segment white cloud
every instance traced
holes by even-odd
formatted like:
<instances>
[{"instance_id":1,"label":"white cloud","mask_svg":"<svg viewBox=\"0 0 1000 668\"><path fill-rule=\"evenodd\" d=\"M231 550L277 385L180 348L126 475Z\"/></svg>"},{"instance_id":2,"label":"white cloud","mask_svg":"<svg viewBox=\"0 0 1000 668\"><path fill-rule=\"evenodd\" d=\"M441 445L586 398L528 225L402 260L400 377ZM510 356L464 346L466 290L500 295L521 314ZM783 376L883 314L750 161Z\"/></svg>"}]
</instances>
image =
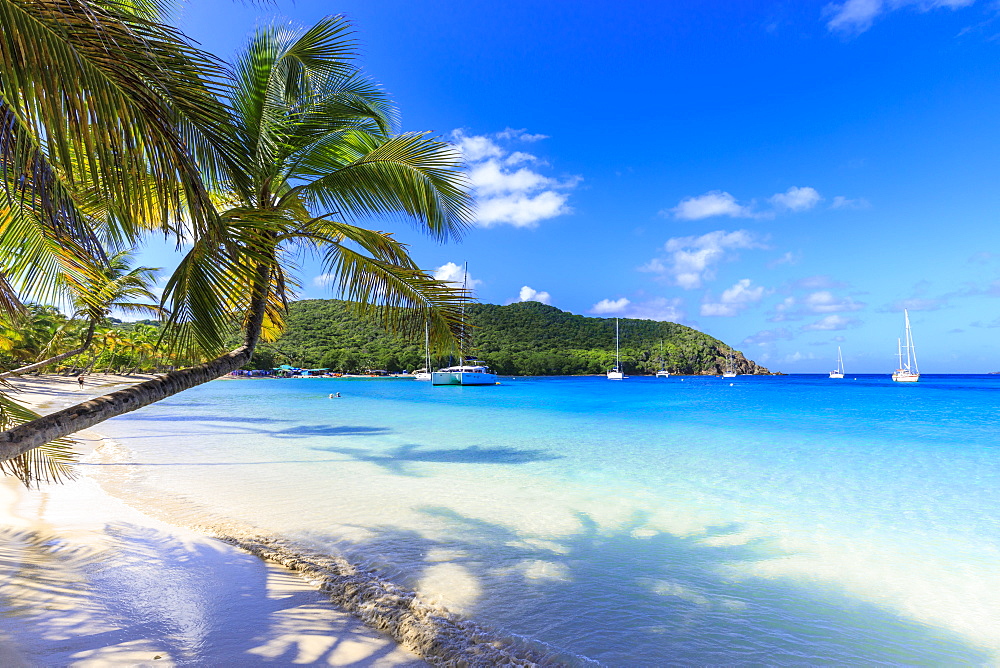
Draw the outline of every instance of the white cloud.
<instances>
[{"instance_id":1,"label":"white cloud","mask_svg":"<svg viewBox=\"0 0 1000 668\"><path fill-rule=\"evenodd\" d=\"M867 199L864 198L850 199L844 196L838 196L840 195L834 197L830 205L829 209L862 209L869 208L870 204Z\"/></svg>"},{"instance_id":2,"label":"white cloud","mask_svg":"<svg viewBox=\"0 0 1000 668\"><path fill-rule=\"evenodd\" d=\"M781 322L789 320L796 320L818 314L825 314L851 312L862 310L866 304L848 296L839 296L828 290L817 290L802 297L790 296L775 306L773 315L768 319L772 322ZM798 281L792 286L801 287L829 285L834 283L826 276L816 276Z\"/></svg>"},{"instance_id":3,"label":"white cloud","mask_svg":"<svg viewBox=\"0 0 1000 668\"><path fill-rule=\"evenodd\" d=\"M520 151L509 152L494 140L538 141L546 136L525 134L524 130L509 129L491 136L483 135L469 136L459 129L452 132L452 137L470 167L469 178L477 203L477 223L483 227L505 224L521 227L534 227L541 221L569 213L573 210L567 205L568 192L582 180L577 176L561 179L548 177L525 165L539 166L545 164L532 154Z\"/></svg>"},{"instance_id":4,"label":"white cloud","mask_svg":"<svg viewBox=\"0 0 1000 668\"><path fill-rule=\"evenodd\" d=\"M538 291L528 286L522 286L519 293L519 297L517 301L536 301L545 304L551 304L551 296L548 292Z\"/></svg>"},{"instance_id":5,"label":"white cloud","mask_svg":"<svg viewBox=\"0 0 1000 668\"><path fill-rule=\"evenodd\" d=\"M624 297L616 300L604 299L593 305L590 312L598 315L609 314L622 314L627 306L630 304L630 300Z\"/></svg>"},{"instance_id":6,"label":"white cloud","mask_svg":"<svg viewBox=\"0 0 1000 668\"><path fill-rule=\"evenodd\" d=\"M509 127L495 135L500 139L525 141L530 143L549 138L548 135L540 134L530 134L526 132L526 129L514 129Z\"/></svg>"},{"instance_id":7,"label":"white cloud","mask_svg":"<svg viewBox=\"0 0 1000 668\"><path fill-rule=\"evenodd\" d=\"M765 288L761 286L751 287L751 279L741 279L731 287L723 291L720 299L716 302L707 301L701 304L700 315L705 316L734 317L754 303L759 303L765 293Z\"/></svg>"},{"instance_id":8,"label":"white cloud","mask_svg":"<svg viewBox=\"0 0 1000 668\"><path fill-rule=\"evenodd\" d=\"M434 270L434 278L443 281L447 281L460 288L465 284L469 290L474 290L476 286L480 285L483 281L472 278L471 274L467 274L463 266L457 264L452 262L448 262Z\"/></svg>"},{"instance_id":9,"label":"white cloud","mask_svg":"<svg viewBox=\"0 0 1000 668\"><path fill-rule=\"evenodd\" d=\"M744 230L729 232L718 230L700 236L680 237L669 239L663 247L668 255L666 258L654 258L640 268L640 270L664 275L677 285L685 289L694 289L702 286L703 281L713 279L715 266L723 260L731 257L734 250L741 249L764 248L751 232Z\"/></svg>"},{"instance_id":10,"label":"white cloud","mask_svg":"<svg viewBox=\"0 0 1000 668\"><path fill-rule=\"evenodd\" d=\"M684 220L697 220L715 216L748 217L752 215L749 208L738 203L734 196L727 192L715 190L699 196L685 198L675 207L664 213L671 213L677 218Z\"/></svg>"},{"instance_id":11,"label":"white cloud","mask_svg":"<svg viewBox=\"0 0 1000 668\"><path fill-rule=\"evenodd\" d=\"M336 275L327 273L326 273L315 276L312 280L312 283L315 287L324 288L330 287L336 279Z\"/></svg>"},{"instance_id":12,"label":"white cloud","mask_svg":"<svg viewBox=\"0 0 1000 668\"><path fill-rule=\"evenodd\" d=\"M806 211L816 206L822 199L817 190L811 187L800 187L792 186L786 192L773 195L769 200L774 205L779 208L794 212Z\"/></svg>"},{"instance_id":13,"label":"white cloud","mask_svg":"<svg viewBox=\"0 0 1000 668\"><path fill-rule=\"evenodd\" d=\"M846 329L861 324L860 320L852 318L847 318L843 316L834 314L826 316L815 322L802 327L801 331L837 331Z\"/></svg>"},{"instance_id":14,"label":"white cloud","mask_svg":"<svg viewBox=\"0 0 1000 668\"><path fill-rule=\"evenodd\" d=\"M685 314L681 307L683 301L679 298L671 298L657 297L644 302L634 303L626 298L621 298L616 300L604 299L594 305L590 312L597 315L614 315L622 317L660 321L681 322L684 318Z\"/></svg>"},{"instance_id":15,"label":"white cloud","mask_svg":"<svg viewBox=\"0 0 1000 668\"><path fill-rule=\"evenodd\" d=\"M742 343L745 345L756 345L764 347L781 340L791 340L793 337L792 332L786 328L779 328L771 330L763 330L745 338Z\"/></svg>"},{"instance_id":16,"label":"white cloud","mask_svg":"<svg viewBox=\"0 0 1000 668\"><path fill-rule=\"evenodd\" d=\"M802 301L803 305L810 311L814 313L832 313L854 311L862 309L864 304L857 302L852 297L841 297L835 296L831 291L817 291L806 296Z\"/></svg>"},{"instance_id":17,"label":"white cloud","mask_svg":"<svg viewBox=\"0 0 1000 668\"><path fill-rule=\"evenodd\" d=\"M767 268L772 269L784 264L795 265L793 264L798 264L801 258L799 253L794 253L790 251L785 253L780 257L767 263Z\"/></svg>"},{"instance_id":18,"label":"white cloud","mask_svg":"<svg viewBox=\"0 0 1000 668\"><path fill-rule=\"evenodd\" d=\"M899 300L885 305L878 309L879 312L892 313L897 313L901 312L905 309L916 311L932 311L941 309L948 306L948 300L943 297L941 298L912 298Z\"/></svg>"},{"instance_id":19,"label":"white cloud","mask_svg":"<svg viewBox=\"0 0 1000 668\"><path fill-rule=\"evenodd\" d=\"M683 299L677 298L670 298L659 297L640 303L633 303L627 311L627 317L633 318L662 321L680 322L684 317L684 312L681 308Z\"/></svg>"},{"instance_id":20,"label":"white cloud","mask_svg":"<svg viewBox=\"0 0 1000 668\"><path fill-rule=\"evenodd\" d=\"M912 7L921 12L925 12L939 8L957 9L971 5L976 0L845 0L840 3L832 3L826 6L824 12L831 17L827 23L828 29L848 34L859 34L869 29L876 18L883 14L905 7Z\"/></svg>"},{"instance_id":21,"label":"white cloud","mask_svg":"<svg viewBox=\"0 0 1000 668\"><path fill-rule=\"evenodd\" d=\"M499 158L505 153L500 147L487 136L470 136L466 135L460 130L455 130L452 135L458 146L466 161L472 163L491 158Z\"/></svg>"},{"instance_id":22,"label":"white cloud","mask_svg":"<svg viewBox=\"0 0 1000 668\"><path fill-rule=\"evenodd\" d=\"M698 220L713 217L724 216L736 218L772 218L778 213L798 213L814 208L823 198L815 188L807 186L793 186L784 192L774 194L765 200L770 207L758 208L758 200L753 199L746 203L740 203L731 193L720 190L713 190L698 196L693 196L682 199L675 207L661 211L661 215L670 216L682 220ZM841 200L845 203L849 201L840 196L835 202Z\"/></svg>"}]
</instances>

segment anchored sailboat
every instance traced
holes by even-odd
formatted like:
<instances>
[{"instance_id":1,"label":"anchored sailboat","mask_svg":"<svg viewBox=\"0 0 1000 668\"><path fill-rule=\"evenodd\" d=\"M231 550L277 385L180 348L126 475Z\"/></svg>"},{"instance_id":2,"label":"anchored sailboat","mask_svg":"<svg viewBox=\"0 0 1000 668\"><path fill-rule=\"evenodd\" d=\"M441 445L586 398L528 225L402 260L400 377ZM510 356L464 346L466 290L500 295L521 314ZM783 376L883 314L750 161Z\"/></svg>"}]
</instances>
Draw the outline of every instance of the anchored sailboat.
<instances>
[{"instance_id":1,"label":"anchored sailboat","mask_svg":"<svg viewBox=\"0 0 1000 668\"><path fill-rule=\"evenodd\" d=\"M497 385L497 375L492 372L484 362L471 358L466 359L464 355L465 337L465 307L463 303L462 312L462 326L461 347L459 351L459 365L443 368L431 374L432 386L457 385L465 386L480 385ZM463 293L467 294L468 264L465 263L465 275L463 281Z\"/></svg>"},{"instance_id":2,"label":"anchored sailboat","mask_svg":"<svg viewBox=\"0 0 1000 668\"><path fill-rule=\"evenodd\" d=\"M920 374L918 367L909 318L907 309L904 309L905 333L906 345L902 345L902 340L897 339L898 349L898 367L892 376L892 380L898 382L918 382ZM906 363L903 362L903 352L904 348L906 352Z\"/></svg>"},{"instance_id":3,"label":"anchored sailboat","mask_svg":"<svg viewBox=\"0 0 1000 668\"><path fill-rule=\"evenodd\" d=\"M669 378L670 374L665 368L663 362L663 343L661 339L660 343L659 370L655 372L655 377L660 378Z\"/></svg>"},{"instance_id":4,"label":"anchored sailboat","mask_svg":"<svg viewBox=\"0 0 1000 668\"><path fill-rule=\"evenodd\" d=\"M735 370L732 349L730 348L727 354L727 360L726 369L721 376L724 378L732 378L737 376L737 372Z\"/></svg>"},{"instance_id":5,"label":"anchored sailboat","mask_svg":"<svg viewBox=\"0 0 1000 668\"><path fill-rule=\"evenodd\" d=\"M622 380L626 378L621 369L620 359L619 338L619 321L616 317L616 359L615 366L607 372L607 378L610 380Z\"/></svg>"},{"instance_id":6,"label":"anchored sailboat","mask_svg":"<svg viewBox=\"0 0 1000 668\"><path fill-rule=\"evenodd\" d=\"M844 372L841 349L838 345L838 358L837 369L829 373L829 378L834 379L842 379L844 376Z\"/></svg>"},{"instance_id":7,"label":"anchored sailboat","mask_svg":"<svg viewBox=\"0 0 1000 668\"><path fill-rule=\"evenodd\" d=\"M428 381L432 380L432 370L429 343L429 322L425 320L425 369L414 371L414 379L421 381Z\"/></svg>"}]
</instances>

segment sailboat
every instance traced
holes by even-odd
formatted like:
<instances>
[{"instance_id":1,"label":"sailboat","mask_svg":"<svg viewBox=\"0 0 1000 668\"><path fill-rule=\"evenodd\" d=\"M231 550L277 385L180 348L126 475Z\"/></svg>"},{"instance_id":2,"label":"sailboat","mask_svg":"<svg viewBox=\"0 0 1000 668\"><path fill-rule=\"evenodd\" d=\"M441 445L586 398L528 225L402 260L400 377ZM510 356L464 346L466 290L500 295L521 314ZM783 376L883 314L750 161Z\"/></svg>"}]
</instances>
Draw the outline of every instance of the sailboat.
<instances>
[{"instance_id":1,"label":"sailboat","mask_svg":"<svg viewBox=\"0 0 1000 668\"><path fill-rule=\"evenodd\" d=\"M732 378L737 376L734 366L734 362L732 353L732 349L730 348L727 354L727 358L726 369L721 376L724 378Z\"/></svg>"},{"instance_id":2,"label":"sailboat","mask_svg":"<svg viewBox=\"0 0 1000 668\"><path fill-rule=\"evenodd\" d=\"M614 367L606 373L609 380L622 380L626 378L621 369L619 343L619 321L616 317L616 362Z\"/></svg>"},{"instance_id":3,"label":"sailboat","mask_svg":"<svg viewBox=\"0 0 1000 668\"><path fill-rule=\"evenodd\" d=\"M419 381L431 381L432 379L431 362L429 344L429 323L425 320L425 367L421 370L416 370L414 373L414 378Z\"/></svg>"},{"instance_id":4,"label":"sailboat","mask_svg":"<svg viewBox=\"0 0 1000 668\"><path fill-rule=\"evenodd\" d=\"M838 360L837 369L829 373L829 378L834 379L842 379L844 376L844 372L841 349L838 345Z\"/></svg>"},{"instance_id":5,"label":"sailboat","mask_svg":"<svg viewBox=\"0 0 1000 668\"><path fill-rule=\"evenodd\" d=\"M465 308L463 302L462 313L462 347L459 351L459 365L443 368L431 374L431 381L433 386L452 385L470 386L475 385L497 385L497 375L493 373L484 362L471 358L466 359L464 355L465 335L464 327L465 315ZM467 294L468 266L466 262L463 284L463 293Z\"/></svg>"},{"instance_id":6,"label":"sailboat","mask_svg":"<svg viewBox=\"0 0 1000 668\"><path fill-rule=\"evenodd\" d=\"M898 382L917 382L920 377L908 314L908 310L904 308L905 334L906 345L904 347L901 339L897 339L898 349L898 367L892 376L892 380ZM906 352L906 363L903 362L903 352L904 348Z\"/></svg>"},{"instance_id":7,"label":"sailboat","mask_svg":"<svg viewBox=\"0 0 1000 668\"><path fill-rule=\"evenodd\" d=\"M660 369L655 372L655 377L660 378L669 378L670 374L664 367L663 360L663 345L661 339L660 344L660 350L659 363Z\"/></svg>"}]
</instances>

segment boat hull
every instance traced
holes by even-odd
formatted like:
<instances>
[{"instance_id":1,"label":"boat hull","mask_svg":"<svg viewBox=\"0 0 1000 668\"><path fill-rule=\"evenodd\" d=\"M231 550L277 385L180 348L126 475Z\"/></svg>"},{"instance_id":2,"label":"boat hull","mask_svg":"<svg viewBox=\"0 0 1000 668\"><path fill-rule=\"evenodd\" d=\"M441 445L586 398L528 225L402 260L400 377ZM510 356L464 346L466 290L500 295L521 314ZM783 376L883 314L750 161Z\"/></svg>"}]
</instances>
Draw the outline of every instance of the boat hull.
<instances>
[{"instance_id":1,"label":"boat hull","mask_svg":"<svg viewBox=\"0 0 1000 668\"><path fill-rule=\"evenodd\" d=\"M496 385L498 381L497 374L477 372L459 372L438 371L432 373L431 384L436 386L455 385L468 386L491 385Z\"/></svg>"},{"instance_id":2,"label":"boat hull","mask_svg":"<svg viewBox=\"0 0 1000 668\"><path fill-rule=\"evenodd\" d=\"M607 371L607 378L610 380L623 380L625 377L624 373L619 371Z\"/></svg>"},{"instance_id":3,"label":"boat hull","mask_svg":"<svg viewBox=\"0 0 1000 668\"><path fill-rule=\"evenodd\" d=\"M733 378L737 376L738 375L734 372L724 372L722 375L723 378Z\"/></svg>"},{"instance_id":4,"label":"boat hull","mask_svg":"<svg viewBox=\"0 0 1000 668\"><path fill-rule=\"evenodd\" d=\"M832 372L829 374L829 378L834 379L840 379L844 378L844 373Z\"/></svg>"},{"instance_id":5,"label":"boat hull","mask_svg":"<svg viewBox=\"0 0 1000 668\"><path fill-rule=\"evenodd\" d=\"M896 382L918 382L920 373L915 374L907 371L896 371L892 376L892 380Z\"/></svg>"},{"instance_id":6,"label":"boat hull","mask_svg":"<svg viewBox=\"0 0 1000 668\"><path fill-rule=\"evenodd\" d=\"M420 381L428 381L432 380L432 373L426 372L418 372L414 374L414 379Z\"/></svg>"},{"instance_id":7,"label":"boat hull","mask_svg":"<svg viewBox=\"0 0 1000 668\"><path fill-rule=\"evenodd\" d=\"M662 371L657 371L655 375L658 378L669 378L671 374L667 371L660 370Z\"/></svg>"}]
</instances>

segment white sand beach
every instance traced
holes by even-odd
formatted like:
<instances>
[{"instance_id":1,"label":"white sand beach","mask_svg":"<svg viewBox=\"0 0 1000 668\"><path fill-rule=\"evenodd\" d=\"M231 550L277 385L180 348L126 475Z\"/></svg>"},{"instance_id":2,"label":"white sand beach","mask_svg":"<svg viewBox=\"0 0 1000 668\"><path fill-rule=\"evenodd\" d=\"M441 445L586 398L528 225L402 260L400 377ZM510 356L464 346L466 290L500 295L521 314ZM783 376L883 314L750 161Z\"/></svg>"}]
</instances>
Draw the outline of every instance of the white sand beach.
<instances>
[{"instance_id":1,"label":"white sand beach","mask_svg":"<svg viewBox=\"0 0 1000 668\"><path fill-rule=\"evenodd\" d=\"M334 607L310 582L291 571L212 538L159 521L108 495L80 466L78 480L29 490L13 478L0 479L0 644L0 666L147 666L202 665L422 666L428 665L386 636L368 628L351 615ZM43 414L140 380L136 377L94 375L80 389L75 378L48 376L13 380L14 398ZM79 433L83 457L103 443L99 433Z\"/></svg>"}]
</instances>

